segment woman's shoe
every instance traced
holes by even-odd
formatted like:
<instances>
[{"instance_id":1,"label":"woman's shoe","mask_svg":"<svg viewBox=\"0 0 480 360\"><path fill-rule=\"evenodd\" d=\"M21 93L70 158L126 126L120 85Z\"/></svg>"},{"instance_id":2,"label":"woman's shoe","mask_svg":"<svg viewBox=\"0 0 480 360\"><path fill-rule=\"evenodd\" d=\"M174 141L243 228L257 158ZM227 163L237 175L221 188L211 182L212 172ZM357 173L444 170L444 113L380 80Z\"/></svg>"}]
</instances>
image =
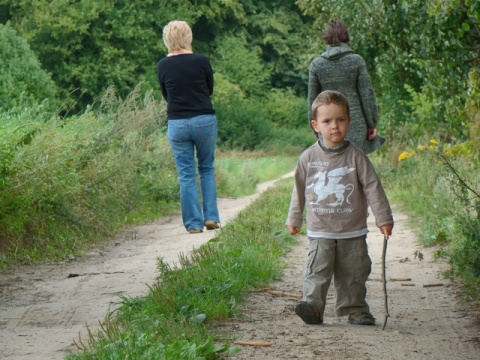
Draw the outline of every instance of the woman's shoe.
<instances>
[{"instance_id":1,"label":"woman's shoe","mask_svg":"<svg viewBox=\"0 0 480 360\"><path fill-rule=\"evenodd\" d=\"M220 224L212 220L208 220L204 222L204 224L207 230L211 230L218 229L220 228Z\"/></svg>"}]
</instances>

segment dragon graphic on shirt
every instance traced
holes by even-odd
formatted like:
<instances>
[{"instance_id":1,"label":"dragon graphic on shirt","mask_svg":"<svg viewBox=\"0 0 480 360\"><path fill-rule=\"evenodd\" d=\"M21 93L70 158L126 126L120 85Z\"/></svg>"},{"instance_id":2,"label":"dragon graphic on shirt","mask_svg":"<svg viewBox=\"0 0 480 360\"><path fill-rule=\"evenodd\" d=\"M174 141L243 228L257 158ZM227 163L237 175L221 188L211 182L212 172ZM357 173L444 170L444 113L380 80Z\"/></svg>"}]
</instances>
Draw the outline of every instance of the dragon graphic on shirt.
<instances>
[{"instance_id":1,"label":"dragon graphic on shirt","mask_svg":"<svg viewBox=\"0 0 480 360\"><path fill-rule=\"evenodd\" d=\"M315 174L314 179L318 179L317 181L307 186L307 190L313 188L314 193L317 195L317 200L309 203L317 205L322 201L326 199L331 195L335 195L337 201L328 203L327 206L333 207L342 205L345 201L350 205L349 198L354 190L354 185L350 184L344 185L339 183L343 177L356 169L345 166L340 168L334 169L328 172L326 171L320 171Z\"/></svg>"}]
</instances>

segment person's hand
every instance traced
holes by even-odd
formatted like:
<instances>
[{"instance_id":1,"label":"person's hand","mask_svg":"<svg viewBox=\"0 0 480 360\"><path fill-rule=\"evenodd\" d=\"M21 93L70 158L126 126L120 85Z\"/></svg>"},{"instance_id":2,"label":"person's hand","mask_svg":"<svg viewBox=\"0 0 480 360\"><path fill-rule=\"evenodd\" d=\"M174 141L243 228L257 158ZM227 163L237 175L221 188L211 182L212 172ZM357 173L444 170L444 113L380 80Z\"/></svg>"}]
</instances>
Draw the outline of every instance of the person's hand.
<instances>
[{"instance_id":1,"label":"person's hand","mask_svg":"<svg viewBox=\"0 0 480 360\"><path fill-rule=\"evenodd\" d=\"M391 236L393 228L393 224L388 224L381 227L380 228L381 233L386 237L387 240L390 236Z\"/></svg>"},{"instance_id":2,"label":"person's hand","mask_svg":"<svg viewBox=\"0 0 480 360\"><path fill-rule=\"evenodd\" d=\"M368 129L368 134L367 139L369 140L373 140L377 135L377 130L376 128L374 129Z\"/></svg>"},{"instance_id":3,"label":"person's hand","mask_svg":"<svg viewBox=\"0 0 480 360\"><path fill-rule=\"evenodd\" d=\"M291 225L287 226L288 230L291 235L294 235L300 232L301 228L300 227L290 226Z\"/></svg>"}]
</instances>

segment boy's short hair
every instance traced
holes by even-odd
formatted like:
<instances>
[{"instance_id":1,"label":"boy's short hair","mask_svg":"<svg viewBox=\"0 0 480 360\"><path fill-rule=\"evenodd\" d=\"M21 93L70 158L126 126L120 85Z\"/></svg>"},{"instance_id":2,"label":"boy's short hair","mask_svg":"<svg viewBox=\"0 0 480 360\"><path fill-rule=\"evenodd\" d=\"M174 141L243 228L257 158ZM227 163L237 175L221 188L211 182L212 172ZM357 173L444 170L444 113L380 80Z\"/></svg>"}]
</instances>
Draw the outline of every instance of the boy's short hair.
<instances>
[{"instance_id":1,"label":"boy's short hair","mask_svg":"<svg viewBox=\"0 0 480 360\"><path fill-rule=\"evenodd\" d=\"M350 39L349 38L349 33L346 24L342 21L338 19L333 19L329 21L329 25L325 31L323 38L324 42L328 45L332 45L342 43L348 43Z\"/></svg>"},{"instance_id":2,"label":"boy's short hair","mask_svg":"<svg viewBox=\"0 0 480 360\"><path fill-rule=\"evenodd\" d=\"M189 25L184 21L177 20L173 20L166 25L163 30L163 41L169 52L177 50L184 50L191 51L192 49L191 42L192 44L193 36L192 31Z\"/></svg>"},{"instance_id":3,"label":"boy's short hair","mask_svg":"<svg viewBox=\"0 0 480 360\"><path fill-rule=\"evenodd\" d=\"M349 117L350 117L350 112L348 100L343 94L337 91L329 90L325 90L318 95L314 101L312 105L312 113L313 119L316 119L316 113L318 108L323 105L335 104L336 105L345 108Z\"/></svg>"}]
</instances>

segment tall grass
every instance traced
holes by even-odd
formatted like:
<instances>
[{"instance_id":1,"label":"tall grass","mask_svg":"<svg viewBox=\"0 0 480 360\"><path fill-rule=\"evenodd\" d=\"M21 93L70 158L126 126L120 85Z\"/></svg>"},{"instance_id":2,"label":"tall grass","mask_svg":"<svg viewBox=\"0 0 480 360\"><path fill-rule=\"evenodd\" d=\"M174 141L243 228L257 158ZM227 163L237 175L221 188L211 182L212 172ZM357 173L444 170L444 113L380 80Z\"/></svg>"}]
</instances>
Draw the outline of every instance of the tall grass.
<instances>
[{"instance_id":1,"label":"tall grass","mask_svg":"<svg viewBox=\"0 0 480 360\"><path fill-rule=\"evenodd\" d=\"M428 246L437 246L436 255L445 258L451 265L450 270L444 275L464 283L464 295L467 300L480 302L480 240L480 174L478 170L478 158L471 142L451 143L431 135L431 137L417 138L407 142L394 142L387 148L372 157L387 190L391 201L396 203L405 212L409 214L413 225L419 229L419 241Z\"/></svg>"},{"instance_id":2,"label":"tall grass","mask_svg":"<svg viewBox=\"0 0 480 360\"><path fill-rule=\"evenodd\" d=\"M164 127L159 120L164 117L164 106L156 102L148 96L140 99L138 89L124 100L118 99L112 87L104 95L95 111L87 110L84 114L66 119L55 117L35 121L30 111L26 114L2 114L0 142L1 168L0 177L0 230L2 258L0 264L4 266L13 261L26 262L74 255L86 243L98 241L112 235L126 223L145 220L176 210L176 206L170 207L169 202L177 199L176 171L163 134Z\"/></svg>"},{"instance_id":3,"label":"tall grass","mask_svg":"<svg viewBox=\"0 0 480 360\"><path fill-rule=\"evenodd\" d=\"M107 318L101 332L93 334L84 342L81 353L67 356L70 360L79 359L216 359L228 352L237 352L236 348L230 348L232 340L229 334L222 334L215 329L216 321L238 314L246 293L250 290L266 286L281 275L285 263L283 257L295 241L288 233L284 224L291 188L289 182L270 190L256 202L240 213L238 217L223 228L213 240L195 250L188 256L180 254L178 266L171 266L159 258L158 266L160 273L158 280L145 297L123 298L119 308Z\"/></svg>"},{"instance_id":4,"label":"tall grass","mask_svg":"<svg viewBox=\"0 0 480 360\"><path fill-rule=\"evenodd\" d=\"M124 100L117 97L113 88L109 88L98 102L81 114L67 118L48 116L42 105L0 115L0 267L6 268L10 264L69 258L79 255L85 247L109 238L128 224L143 222L179 211L179 191L176 168L166 138L165 103L158 103L149 94L141 96L140 85ZM258 182L272 179L293 169L295 158L287 155L270 157L266 152L240 154L223 150L217 157L218 196L240 196L254 193Z\"/></svg>"}]
</instances>

